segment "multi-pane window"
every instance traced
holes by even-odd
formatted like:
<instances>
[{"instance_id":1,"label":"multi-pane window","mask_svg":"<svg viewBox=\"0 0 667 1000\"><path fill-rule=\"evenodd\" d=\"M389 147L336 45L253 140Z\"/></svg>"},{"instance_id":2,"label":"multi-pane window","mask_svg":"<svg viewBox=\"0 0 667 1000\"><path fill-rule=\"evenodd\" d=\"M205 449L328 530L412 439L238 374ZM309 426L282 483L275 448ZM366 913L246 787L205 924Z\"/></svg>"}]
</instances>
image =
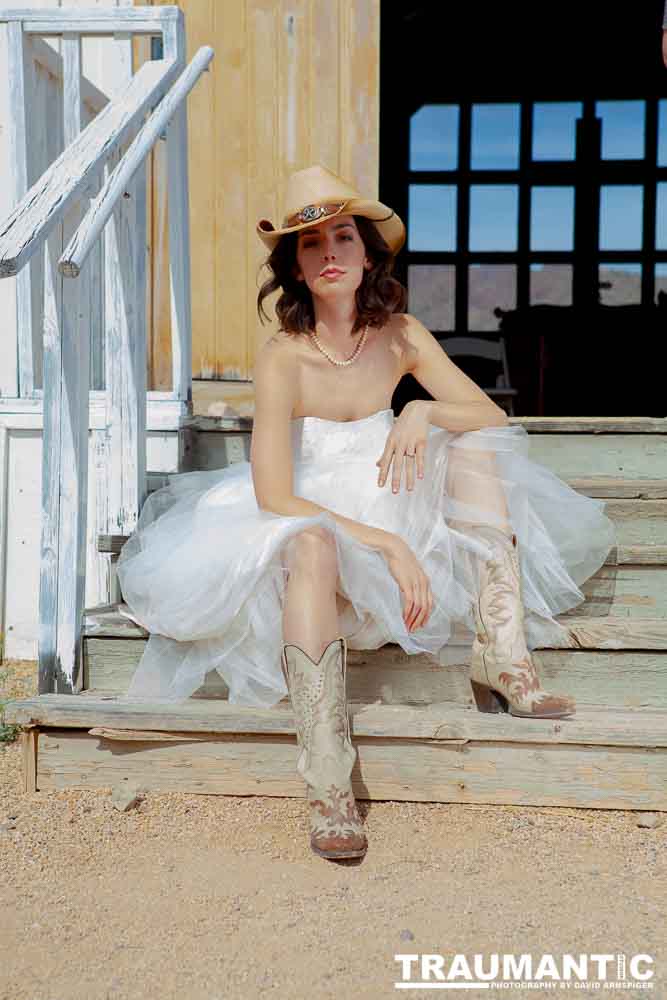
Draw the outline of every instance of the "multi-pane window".
<instances>
[{"instance_id":1,"label":"multi-pane window","mask_svg":"<svg viewBox=\"0 0 667 1000\"><path fill-rule=\"evenodd\" d=\"M424 105L410 117L407 254L409 309L437 335L498 330L498 311L542 304L560 305L653 303L667 295L667 100L600 100L456 102Z\"/></svg>"}]
</instances>

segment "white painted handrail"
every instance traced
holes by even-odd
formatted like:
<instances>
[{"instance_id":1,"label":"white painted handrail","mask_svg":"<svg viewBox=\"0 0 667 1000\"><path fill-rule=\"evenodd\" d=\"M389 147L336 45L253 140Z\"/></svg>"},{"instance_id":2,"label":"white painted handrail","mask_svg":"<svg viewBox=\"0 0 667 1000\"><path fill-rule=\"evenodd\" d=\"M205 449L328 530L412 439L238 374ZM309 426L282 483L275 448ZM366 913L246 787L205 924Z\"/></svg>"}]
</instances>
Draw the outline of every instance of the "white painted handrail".
<instances>
[{"instance_id":1,"label":"white painted handrail","mask_svg":"<svg viewBox=\"0 0 667 1000\"><path fill-rule=\"evenodd\" d=\"M42 523L39 606L39 692L79 690L83 681L82 622L86 589L90 368L102 354L91 354L91 343L104 349L104 418L94 443L103 458L96 471L97 529L130 534L146 499L147 387L147 156L164 133L167 190L172 391L151 393L172 410L177 422L192 409L192 372L187 95L210 63L214 51L205 45L187 66L184 12L177 6L116 7L0 9L0 24L6 23L10 91L10 146L14 159L14 209L0 224L0 278L16 276L17 396L37 393L35 374L42 362L42 399L33 401L42 411ZM124 83L121 92L110 99L83 77L83 35L114 36L116 84ZM148 61L132 73L132 37L137 34L162 35L163 59ZM47 143L38 129L48 130L62 97L62 135L56 127ZM39 61L61 82L60 88L44 89L45 74L34 69ZM41 35L60 35L61 55L42 42ZM99 262L91 255L86 269L79 273L94 244L100 249ZM48 163L41 177L28 189L28 182ZM81 273L78 281L66 281L64 275Z\"/></svg>"},{"instance_id":2,"label":"white painted handrail","mask_svg":"<svg viewBox=\"0 0 667 1000\"><path fill-rule=\"evenodd\" d=\"M164 6L112 7L67 8L59 7L51 9L41 7L0 9L0 22L21 22L24 32L42 35L60 35L64 33L77 33L91 36L116 34L122 30L134 34L157 34L170 22L179 22L183 14L177 4Z\"/></svg>"},{"instance_id":3,"label":"white painted handrail","mask_svg":"<svg viewBox=\"0 0 667 1000\"><path fill-rule=\"evenodd\" d=\"M88 255L112 213L116 203L176 111L190 92L213 58L214 50L208 46L203 46L197 52L187 67L139 131L118 165L110 175L96 198L92 199L87 212L72 237L58 262L60 272L67 277L77 277Z\"/></svg>"},{"instance_id":4,"label":"white painted handrail","mask_svg":"<svg viewBox=\"0 0 667 1000\"><path fill-rule=\"evenodd\" d=\"M178 75L179 67L175 60L156 60L144 63L119 96L107 104L102 110L39 178L0 226L0 278L17 274L42 244L44 239L65 214L75 199L83 194L92 178L133 127L137 125L152 105L161 99Z\"/></svg>"}]
</instances>

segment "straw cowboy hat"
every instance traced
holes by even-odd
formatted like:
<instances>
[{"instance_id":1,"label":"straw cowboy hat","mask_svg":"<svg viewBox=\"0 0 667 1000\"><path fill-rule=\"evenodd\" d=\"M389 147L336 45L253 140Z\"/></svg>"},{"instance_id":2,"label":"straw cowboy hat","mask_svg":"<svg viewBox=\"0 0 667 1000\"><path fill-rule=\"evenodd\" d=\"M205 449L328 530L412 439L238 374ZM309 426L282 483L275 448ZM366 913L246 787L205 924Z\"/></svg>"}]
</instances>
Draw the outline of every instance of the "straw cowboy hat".
<instances>
[{"instance_id":1,"label":"straw cowboy hat","mask_svg":"<svg viewBox=\"0 0 667 1000\"><path fill-rule=\"evenodd\" d=\"M320 163L292 173L288 180L285 198L285 210L281 227L276 229L269 219L260 219L256 226L256 232L265 245L272 250L282 236L315 225L322 219L341 214L353 214L363 216L371 220L394 254L398 253L406 239L405 226L397 214L391 209L379 201L363 198L360 193L341 178Z\"/></svg>"}]
</instances>

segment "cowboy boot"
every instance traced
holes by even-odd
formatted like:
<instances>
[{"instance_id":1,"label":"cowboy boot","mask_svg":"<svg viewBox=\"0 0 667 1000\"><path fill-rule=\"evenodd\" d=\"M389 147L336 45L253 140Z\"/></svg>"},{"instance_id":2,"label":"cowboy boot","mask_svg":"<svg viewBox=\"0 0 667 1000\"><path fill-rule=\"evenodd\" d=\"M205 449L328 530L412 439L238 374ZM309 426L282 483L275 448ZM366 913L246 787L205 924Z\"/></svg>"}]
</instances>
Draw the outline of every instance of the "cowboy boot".
<instances>
[{"instance_id":1,"label":"cowboy boot","mask_svg":"<svg viewBox=\"0 0 667 1000\"><path fill-rule=\"evenodd\" d=\"M474 606L474 611L477 633L473 642L470 678L473 695L479 712L508 712L514 716L537 718L559 718L574 714L576 706L573 698L542 690L533 661L525 641L524 620L517 535L490 525L476 525L476 531L491 544L492 557L480 563L479 591Z\"/></svg>"},{"instance_id":2,"label":"cowboy boot","mask_svg":"<svg viewBox=\"0 0 667 1000\"><path fill-rule=\"evenodd\" d=\"M301 749L296 768L307 784L310 810L310 841L312 850L322 857L336 859L363 856L368 846L352 789L350 776L358 753L351 741L346 695L346 639L340 636L328 644L318 662L313 661L297 644L282 644L282 668L295 717L297 742Z\"/></svg>"}]
</instances>

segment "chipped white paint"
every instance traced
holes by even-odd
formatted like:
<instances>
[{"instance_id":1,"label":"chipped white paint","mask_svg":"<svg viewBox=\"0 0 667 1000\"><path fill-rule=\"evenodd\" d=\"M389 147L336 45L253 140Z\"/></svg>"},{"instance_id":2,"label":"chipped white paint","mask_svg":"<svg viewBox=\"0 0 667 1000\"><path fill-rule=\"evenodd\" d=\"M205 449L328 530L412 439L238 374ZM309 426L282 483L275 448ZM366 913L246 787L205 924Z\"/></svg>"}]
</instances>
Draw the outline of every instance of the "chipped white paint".
<instances>
[{"instance_id":1,"label":"chipped white paint","mask_svg":"<svg viewBox=\"0 0 667 1000\"><path fill-rule=\"evenodd\" d=\"M156 392L150 395L147 407L147 425L148 431L162 432L175 431L182 426L185 419L181 402L173 399L170 392ZM37 429L42 428L42 397L27 399L0 399L0 423L16 428ZM106 392L90 392L89 421L90 428L101 428L106 426Z\"/></svg>"},{"instance_id":2,"label":"chipped white paint","mask_svg":"<svg viewBox=\"0 0 667 1000\"><path fill-rule=\"evenodd\" d=\"M92 203L82 222L69 242L59 261L59 268L66 277L77 277L88 255L95 244L115 205L149 154L154 144L212 59L214 54L210 47L202 46L188 66L142 127L116 167L105 182L99 195Z\"/></svg>"},{"instance_id":3,"label":"chipped white paint","mask_svg":"<svg viewBox=\"0 0 667 1000\"><path fill-rule=\"evenodd\" d=\"M94 176L110 154L125 139L132 128L139 124L151 105L162 97L178 73L178 67L168 59L145 63L131 79L120 98L112 100L81 133L75 142L59 156L31 188L0 227L0 277L17 274L37 248L39 240L44 238L63 217L72 202L83 194Z\"/></svg>"},{"instance_id":4,"label":"chipped white paint","mask_svg":"<svg viewBox=\"0 0 667 1000\"><path fill-rule=\"evenodd\" d=\"M40 535L43 449L42 444L41 415L0 415L0 625L3 653L8 658L38 660L40 565ZM109 445L105 421L102 415L91 422L89 438L89 457L85 607L94 607L108 600L109 554L97 551L97 538L106 528L109 518L107 488ZM161 470L148 478L162 485L165 476L178 471L178 433L176 429L162 430L157 428L147 433L147 461L150 469Z\"/></svg>"},{"instance_id":5,"label":"chipped white paint","mask_svg":"<svg viewBox=\"0 0 667 1000\"><path fill-rule=\"evenodd\" d=\"M186 97L214 54L203 49L169 92L185 65L184 17L179 8L116 7L0 12L12 50L12 108L14 122L13 149L24 166L14 196L15 206L0 226L0 277L14 276L25 284L19 333L24 398L0 399L1 461L6 461L8 424L43 427L40 509L30 529L34 538L41 523L38 647L40 666L40 692L77 690L81 683L81 624L85 600L98 601L109 584L109 564L96 550L96 536L107 531L131 532L146 496L147 426L174 428L165 457L153 455L158 467L171 472L180 469L179 423L191 405L190 288ZM146 369L146 155L165 128L168 136L172 301L175 379L173 392L153 392L147 414ZM112 36L117 59L108 95L83 77L82 33ZM89 264L75 281L64 281L56 265L64 244L78 231L92 195L101 209L83 255ZM165 59L148 62L132 75L132 34L163 32ZM44 127L61 116L57 101L64 101L64 137ZM36 388L40 356L35 330L43 340L43 390ZM40 34L56 35L60 53L39 38ZM96 485L88 511L89 481ZM91 391L91 373L100 389ZM107 388L101 389L105 363ZM157 105L143 129L143 119ZM103 170L105 185L98 195ZM102 246L105 271L100 269Z\"/></svg>"},{"instance_id":6,"label":"chipped white paint","mask_svg":"<svg viewBox=\"0 0 667 1000\"><path fill-rule=\"evenodd\" d=\"M76 6L48 9L41 7L0 9L0 22L22 22L26 32L44 35L60 35L67 31L89 35L111 35L124 30L133 34L158 34L164 24L172 20L177 20L183 15L176 5L158 7L111 5L107 7L90 7L78 10Z\"/></svg>"},{"instance_id":7,"label":"chipped white paint","mask_svg":"<svg viewBox=\"0 0 667 1000\"><path fill-rule=\"evenodd\" d=\"M11 114L9 119L10 153L12 168L14 203L21 204L30 185L28 119L29 111L34 102L34 81L33 62L26 52L21 22L10 22L7 28L8 50L8 70ZM34 321L33 280L36 276L36 267L32 265L17 274L16 286L19 376L21 393L31 395L34 387L34 337L36 333L36 325ZM2 273L2 230L0 226L0 277Z\"/></svg>"}]
</instances>

